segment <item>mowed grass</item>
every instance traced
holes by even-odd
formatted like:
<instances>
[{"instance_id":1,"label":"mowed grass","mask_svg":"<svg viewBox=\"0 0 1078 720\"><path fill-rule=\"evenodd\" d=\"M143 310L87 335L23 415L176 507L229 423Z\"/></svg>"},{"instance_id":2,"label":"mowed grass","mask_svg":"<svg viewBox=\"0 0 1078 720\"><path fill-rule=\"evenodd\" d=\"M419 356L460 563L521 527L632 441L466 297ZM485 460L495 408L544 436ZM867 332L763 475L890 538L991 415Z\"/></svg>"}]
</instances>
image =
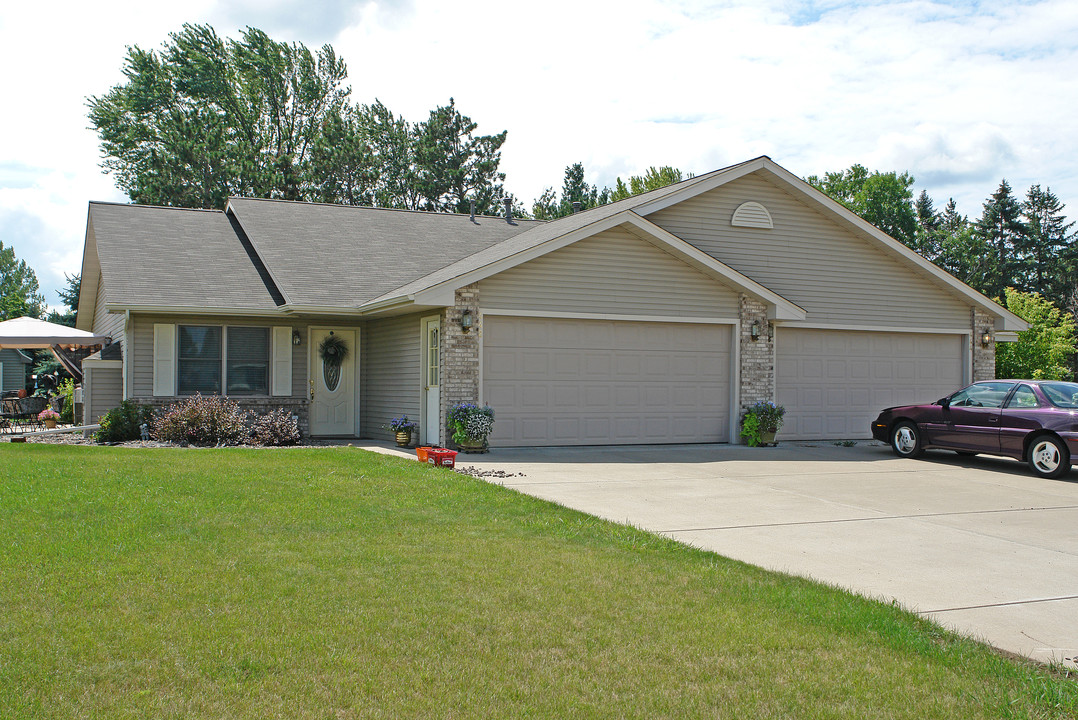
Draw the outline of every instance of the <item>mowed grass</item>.
<instances>
[{"instance_id":1,"label":"mowed grass","mask_svg":"<svg viewBox=\"0 0 1078 720\"><path fill-rule=\"evenodd\" d=\"M968 718L1078 716L1078 685L1035 665L1010 660L903 611L813 583L767 572L444 470L349 448L309 450L145 450L0 444L0 716L7 718L392 718L627 717Z\"/></svg>"}]
</instances>

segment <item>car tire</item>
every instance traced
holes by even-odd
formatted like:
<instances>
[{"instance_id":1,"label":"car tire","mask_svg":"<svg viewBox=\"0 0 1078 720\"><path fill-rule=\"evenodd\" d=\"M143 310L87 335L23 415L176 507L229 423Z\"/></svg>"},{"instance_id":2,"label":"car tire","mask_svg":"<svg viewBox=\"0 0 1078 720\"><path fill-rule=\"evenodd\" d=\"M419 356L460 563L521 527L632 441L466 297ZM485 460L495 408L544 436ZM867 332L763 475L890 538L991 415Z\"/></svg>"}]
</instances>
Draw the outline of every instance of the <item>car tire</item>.
<instances>
[{"instance_id":1,"label":"car tire","mask_svg":"<svg viewBox=\"0 0 1078 720\"><path fill-rule=\"evenodd\" d=\"M920 431L914 423L909 421L900 421L891 428L890 437L892 450L897 456L905 458L916 458L921 456L924 452Z\"/></svg>"},{"instance_id":2,"label":"car tire","mask_svg":"<svg viewBox=\"0 0 1078 720\"><path fill-rule=\"evenodd\" d=\"M1028 452L1028 464L1033 473L1039 477L1050 479L1058 478L1069 472L1071 468L1069 452L1065 444L1058 438L1052 435L1040 435L1031 441Z\"/></svg>"}]
</instances>

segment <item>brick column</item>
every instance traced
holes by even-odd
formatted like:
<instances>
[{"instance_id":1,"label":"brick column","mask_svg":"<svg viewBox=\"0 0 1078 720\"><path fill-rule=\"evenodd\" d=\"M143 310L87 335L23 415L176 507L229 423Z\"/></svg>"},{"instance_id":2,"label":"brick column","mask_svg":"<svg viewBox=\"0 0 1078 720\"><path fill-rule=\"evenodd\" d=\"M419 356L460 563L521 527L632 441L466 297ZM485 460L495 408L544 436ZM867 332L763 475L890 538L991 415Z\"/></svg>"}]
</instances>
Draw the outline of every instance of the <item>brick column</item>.
<instances>
[{"instance_id":1,"label":"brick column","mask_svg":"<svg viewBox=\"0 0 1078 720\"><path fill-rule=\"evenodd\" d=\"M971 347L972 369L972 382L995 379L995 336L994 318L977 308L972 308L971 313ZM982 338L986 332L993 336L986 349L982 344Z\"/></svg>"},{"instance_id":2,"label":"brick column","mask_svg":"<svg viewBox=\"0 0 1078 720\"><path fill-rule=\"evenodd\" d=\"M440 442L444 447L449 441L445 426L445 419L449 408L460 402L479 402L479 342L482 332L482 323L479 314L479 289L477 283L456 290L454 306L447 308L443 316L442 329L440 404ZM472 327L466 334L461 327L461 318L466 308L472 315Z\"/></svg>"},{"instance_id":3,"label":"brick column","mask_svg":"<svg viewBox=\"0 0 1078 720\"><path fill-rule=\"evenodd\" d=\"M740 335L739 339L740 361L740 376L739 395L740 407L732 420L739 431L741 416L747 408L760 401L775 401L775 369L774 329L767 317L767 309L764 304L742 293L739 300ZM760 334L758 339L752 340L752 326L754 322L759 322Z\"/></svg>"}]
</instances>

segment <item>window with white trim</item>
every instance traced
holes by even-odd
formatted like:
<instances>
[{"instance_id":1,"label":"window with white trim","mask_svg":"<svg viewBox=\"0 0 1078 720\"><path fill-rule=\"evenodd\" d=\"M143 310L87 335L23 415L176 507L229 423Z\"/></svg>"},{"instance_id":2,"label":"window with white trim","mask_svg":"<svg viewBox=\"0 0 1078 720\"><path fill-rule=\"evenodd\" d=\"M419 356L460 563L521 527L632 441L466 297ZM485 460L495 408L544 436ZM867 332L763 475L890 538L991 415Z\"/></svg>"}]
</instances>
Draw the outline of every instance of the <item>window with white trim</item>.
<instances>
[{"instance_id":1,"label":"window with white trim","mask_svg":"<svg viewBox=\"0 0 1078 720\"><path fill-rule=\"evenodd\" d=\"M269 395L270 329L265 327L235 327L180 325L178 329L177 368L177 393L182 396L196 393L209 394L220 394L223 386L227 395Z\"/></svg>"}]
</instances>

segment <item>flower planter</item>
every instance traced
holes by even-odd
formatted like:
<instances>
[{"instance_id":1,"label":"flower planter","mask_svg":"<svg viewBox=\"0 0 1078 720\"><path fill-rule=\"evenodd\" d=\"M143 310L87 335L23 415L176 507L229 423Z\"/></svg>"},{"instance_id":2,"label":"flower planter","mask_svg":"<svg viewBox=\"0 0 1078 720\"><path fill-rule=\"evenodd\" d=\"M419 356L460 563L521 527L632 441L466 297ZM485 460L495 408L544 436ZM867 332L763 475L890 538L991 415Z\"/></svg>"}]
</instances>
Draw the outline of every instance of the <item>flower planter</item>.
<instances>
[{"instance_id":1,"label":"flower planter","mask_svg":"<svg viewBox=\"0 0 1078 720\"><path fill-rule=\"evenodd\" d=\"M768 445L773 445L777 444L775 439L776 435L776 432L761 431L760 436L761 444Z\"/></svg>"},{"instance_id":2,"label":"flower planter","mask_svg":"<svg viewBox=\"0 0 1078 720\"><path fill-rule=\"evenodd\" d=\"M46 428L50 429L54 429L57 425L57 421L52 418L47 418L43 420L43 421Z\"/></svg>"},{"instance_id":3,"label":"flower planter","mask_svg":"<svg viewBox=\"0 0 1078 720\"><path fill-rule=\"evenodd\" d=\"M490 451L485 439L480 440L467 439L456 444L462 453L476 454L486 453Z\"/></svg>"},{"instance_id":4,"label":"flower planter","mask_svg":"<svg viewBox=\"0 0 1078 720\"><path fill-rule=\"evenodd\" d=\"M411 431L399 431L395 433L395 438L397 446L402 447L406 447L410 445L411 441Z\"/></svg>"}]
</instances>

